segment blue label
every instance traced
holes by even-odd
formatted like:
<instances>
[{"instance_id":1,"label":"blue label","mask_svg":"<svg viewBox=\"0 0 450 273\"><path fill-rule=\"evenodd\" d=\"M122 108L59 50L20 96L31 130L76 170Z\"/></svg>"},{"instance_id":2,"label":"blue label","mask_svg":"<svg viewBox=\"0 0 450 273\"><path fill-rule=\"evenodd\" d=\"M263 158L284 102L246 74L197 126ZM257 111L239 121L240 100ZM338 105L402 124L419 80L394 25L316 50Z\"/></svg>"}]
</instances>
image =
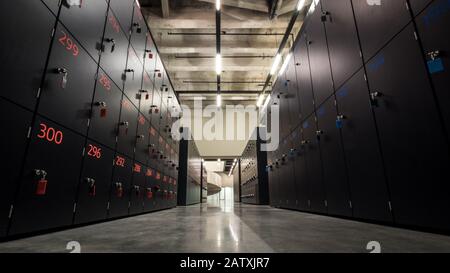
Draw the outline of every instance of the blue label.
<instances>
[{"instance_id":1,"label":"blue label","mask_svg":"<svg viewBox=\"0 0 450 273\"><path fill-rule=\"evenodd\" d=\"M436 20L441 18L444 14L450 10L450 0L443 0L445 1L436 2L436 4L430 6L426 13L424 14L423 19L425 26L428 27Z\"/></svg>"},{"instance_id":2,"label":"blue label","mask_svg":"<svg viewBox=\"0 0 450 273\"><path fill-rule=\"evenodd\" d=\"M340 119L336 120L336 128L341 129L342 129L343 125L343 124L342 120L338 120Z\"/></svg>"},{"instance_id":3,"label":"blue label","mask_svg":"<svg viewBox=\"0 0 450 273\"><path fill-rule=\"evenodd\" d=\"M430 75L431 74L433 74L444 71L444 66L441 58L439 58L437 59L428 61L427 63Z\"/></svg>"},{"instance_id":4,"label":"blue label","mask_svg":"<svg viewBox=\"0 0 450 273\"><path fill-rule=\"evenodd\" d=\"M325 114L325 110L322 106L321 108L319 108L318 112L319 116L323 116Z\"/></svg>"},{"instance_id":5,"label":"blue label","mask_svg":"<svg viewBox=\"0 0 450 273\"><path fill-rule=\"evenodd\" d=\"M342 98L346 97L348 94L348 89L345 87L343 87L338 91L337 96L337 97Z\"/></svg>"},{"instance_id":6,"label":"blue label","mask_svg":"<svg viewBox=\"0 0 450 273\"><path fill-rule=\"evenodd\" d=\"M303 123L303 128L305 129L309 127L309 123L307 121Z\"/></svg>"},{"instance_id":7,"label":"blue label","mask_svg":"<svg viewBox=\"0 0 450 273\"><path fill-rule=\"evenodd\" d=\"M376 57L375 58L368 66L370 70L374 71L379 69L383 64L384 66L385 60L384 55L381 54Z\"/></svg>"}]
</instances>

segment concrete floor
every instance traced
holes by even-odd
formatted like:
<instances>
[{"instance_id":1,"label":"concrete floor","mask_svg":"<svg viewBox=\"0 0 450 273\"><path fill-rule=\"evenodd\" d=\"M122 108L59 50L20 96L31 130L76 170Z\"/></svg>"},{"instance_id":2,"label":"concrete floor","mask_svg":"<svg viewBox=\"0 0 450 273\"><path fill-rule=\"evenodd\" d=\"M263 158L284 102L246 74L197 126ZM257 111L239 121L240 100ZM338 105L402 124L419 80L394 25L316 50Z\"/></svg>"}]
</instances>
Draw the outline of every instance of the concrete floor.
<instances>
[{"instance_id":1,"label":"concrete floor","mask_svg":"<svg viewBox=\"0 0 450 273\"><path fill-rule=\"evenodd\" d=\"M358 252L367 253L366 245L372 240L380 243L382 252L450 252L450 237L339 219L271 208L266 206L239 205L235 207L214 205L183 207L115 221L9 242L0 243L0 252L69 252L65 247L70 240L80 242L82 252L215 252Z\"/></svg>"}]
</instances>

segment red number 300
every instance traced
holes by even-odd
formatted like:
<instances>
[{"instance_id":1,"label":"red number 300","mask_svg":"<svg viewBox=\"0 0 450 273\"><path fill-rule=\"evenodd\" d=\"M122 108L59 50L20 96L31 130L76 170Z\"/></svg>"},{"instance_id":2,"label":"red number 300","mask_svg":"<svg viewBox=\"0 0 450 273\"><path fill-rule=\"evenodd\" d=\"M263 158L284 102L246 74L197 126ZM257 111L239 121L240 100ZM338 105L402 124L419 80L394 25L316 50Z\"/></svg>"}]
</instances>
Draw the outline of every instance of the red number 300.
<instances>
[{"instance_id":1,"label":"red number 300","mask_svg":"<svg viewBox=\"0 0 450 273\"><path fill-rule=\"evenodd\" d=\"M41 139L45 139L50 142L52 142L58 145L59 145L62 143L63 139L63 133L60 131L53 129L55 128L49 127L43 123L41 123L40 126L40 131L38 135L36 136Z\"/></svg>"}]
</instances>

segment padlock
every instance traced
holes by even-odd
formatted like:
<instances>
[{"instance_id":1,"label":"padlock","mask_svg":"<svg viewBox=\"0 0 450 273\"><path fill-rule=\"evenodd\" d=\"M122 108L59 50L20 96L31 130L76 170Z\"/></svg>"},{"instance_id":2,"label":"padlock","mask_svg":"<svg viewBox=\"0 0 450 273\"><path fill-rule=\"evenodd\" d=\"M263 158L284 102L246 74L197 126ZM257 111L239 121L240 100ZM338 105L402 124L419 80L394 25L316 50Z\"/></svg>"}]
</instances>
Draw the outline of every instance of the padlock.
<instances>
[{"instance_id":1,"label":"padlock","mask_svg":"<svg viewBox=\"0 0 450 273\"><path fill-rule=\"evenodd\" d=\"M118 198L122 198L123 194L123 190L122 183L118 183L120 182L116 183L116 195Z\"/></svg>"},{"instance_id":2,"label":"padlock","mask_svg":"<svg viewBox=\"0 0 450 273\"><path fill-rule=\"evenodd\" d=\"M346 117L343 115L339 115L338 117L337 115L336 124L336 128L341 129L343 128L343 121Z\"/></svg>"},{"instance_id":3,"label":"padlock","mask_svg":"<svg viewBox=\"0 0 450 273\"><path fill-rule=\"evenodd\" d=\"M41 196L46 194L46 191L48 182L46 179L47 172L44 170L35 170L35 175L39 177L40 177L37 183L35 194Z\"/></svg>"},{"instance_id":4,"label":"padlock","mask_svg":"<svg viewBox=\"0 0 450 273\"><path fill-rule=\"evenodd\" d=\"M96 189L95 180L91 178L86 178L85 180L87 183L89 188L88 192L89 196L90 196L94 197L96 194Z\"/></svg>"},{"instance_id":5,"label":"padlock","mask_svg":"<svg viewBox=\"0 0 450 273\"><path fill-rule=\"evenodd\" d=\"M152 199L153 197L153 193L151 188L147 188L146 191L147 200L148 199Z\"/></svg>"},{"instance_id":6,"label":"padlock","mask_svg":"<svg viewBox=\"0 0 450 273\"><path fill-rule=\"evenodd\" d=\"M379 92L374 92L370 94L370 98L371 104L372 106L377 107L379 106L379 103L377 98L381 97L383 95Z\"/></svg>"},{"instance_id":7,"label":"padlock","mask_svg":"<svg viewBox=\"0 0 450 273\"><path fill-rule=\"evenodd\" d=\"M120 127L121 126L125 127L125 135L129 134L128 133L128 129L129 123L130 122L124 121L120 123Z\"/></svg>"},{"instance_id":8,"label":"padlock","mask_svg":"<svg viewBox=\"0 0 450 273\"><path fill-rule=\"evenodd\" d=\"M138 198L140 195L140 187L136 185L135 184L134 189L135 193Z\"/></svg>"},{"instance_id":9,"label":"padlock","mask_svg":"<svg viewBox=\"0 0 450 273\"><path fill-rule=\"evenodd\" d=\"M132 73L132 80L134 81L135 72L134 69L126 69L125 72L126 73ZM125 78L126 78L126 74L125 73Z\"/></svg>"},{"instance_id":10,"label":"padlock","mask_svg":"<svg viewBox=\"0 0 450 273\"><path fill-rule=\"evenodd\" d=\"M101 107L100 110L100 117L102 118L106 117L107 113L106 104L106 102L97 102L96 101L95 106Z\"/></svg>"},{"instance_id":11,"label":"padlock","mask_svg":"<svg viewBox=\"0 0 450 273\"><path fill-rule=\"evenodd\" d=\"M148 49L144 51L147 53L148 53L148 55L149 59L153 59L153 54L151 50Z\"/></svg>"},{"instance_id":12,"label":"padlock","mask_svg":"<svg viewBox=\"0 0 450 273\"><path fill-rule=\"evenodd\" d=\"M61 88L64 89L65 89L67 85L68 75L68 70L65 68L57 68L55 73L62 74L62 79L60 85Z\"/></svg>"},{"instance_id":13,"label":"padlock","mask_svg":"<svg viewBox=\"0 0 450 273\"><path fill-rule=\"evenodd\" d=\"M139 23L133 23L133 27L136 27L136 33L141 33L142 32L142 28L141 28Z\"/></svg>"},{"instance_id":14,"label":"padlock","mask_svg":"<svg viewBox=\"0 0 450 273\"><path fill-rule=\"evenodd\" d=\"M104 41L110 43L112 43L111 49L111 53L113 53L115 49L116 44L114 39L112 38L105 38Z\"/></svg>"}]
</instances>

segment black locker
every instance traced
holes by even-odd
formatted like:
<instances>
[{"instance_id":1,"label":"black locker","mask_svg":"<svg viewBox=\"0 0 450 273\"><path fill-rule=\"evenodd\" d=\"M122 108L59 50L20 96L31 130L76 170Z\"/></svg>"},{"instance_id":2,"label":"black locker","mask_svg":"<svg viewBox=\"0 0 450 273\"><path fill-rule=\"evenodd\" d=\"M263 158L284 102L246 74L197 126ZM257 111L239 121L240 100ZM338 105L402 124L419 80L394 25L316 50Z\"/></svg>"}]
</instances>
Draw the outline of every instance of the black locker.
<instances>
[{"instance_id":1,"label":"black locker","mask_svg":"<svg viewBox=\"0 0 450 273\"><path fill-rule=\"evenodd\" d=\"M450 179L448 172L449 161L448 154L448 147L438 115L419 46L414 34L412 23L403 31L368 64L368 73L369 85L375 101L380 106L375 109L376 117L391 195L393 209L396 223L434 228L448 228L450 220L442 215L448 215L450 187L448 183Z\"/></svg>"},{"instance_id":2,"label":"black locker","mask_svg":"<svg viewBox=\"0 0 450 273\"><path fill-rule=\"evenodd\" d=\"M151 119L151 123L154 128L159 131L160 117L161 113L161 97L159 91L156 91L156 87L155 90L153 94L153 102L150 108L149 112Z\"/></svg>"},{"instance_id":3,"label":"black locker","mask_svg":"<svg viewBox=\"0 0 450 273\"><path fill-rule=\"evenodd\" d=\"M322 160L324 184L326 188L326 193L328 213L330 214L342 216L351 216L352 214L350 203L349 190L343 153L340 134L337 124L337 110L336 110L334 97L330 97L317 111L321 155Z\"/></svg>"},{"instance_id":4,"label":"black locker","mask_svg":"<svg viewBox=\"0 0 450 273\"><path fill-rule=\"evenodd\" d=\"M287 91L288 104L290 121L289 126L290 131L294 130L300 123L301 119L301 114L299 102L298 91L298 87L296 70L295 61L296 63L295 56L292 56L290 61L286 69Z\"/></svg>"},{"instance_id":5,"label":"black locker","mask_svg":"<svg viewBox=\"0 0 450 273\"><path fill-rule=\"evenodd\" d=\"M107 215L107 206L109 199L109 194L113 169L114 155L114 151L93 141L88 141L85 147L83 169L80 177L80 181L78 187L78 195L75 214L75 224L87 223L106 219Z\"/></svg>"},{"instance_id":6,"label":"black locker","mask_svg":"<svg viewBox=\"0 0 450 273\"><path fill-rule=\"evenodd\" d=\"M160 92L160 96L162 97L163 95L161 91L164 83L163 81L164 69L161 59L160 55L158 53L155 68L154 72L153 70L153 74L151 73L148 74L153 75L154 75L154 90Z\"/></svg>"},{"instance_id":7,"label":"black locker","mask_svg":"<svg viewBox=\"0 0 450 273\"><path fill-rule=\"evenodd\" d=\"M136 149L135 160L136 160L145 165L148 163L148 159L150 154L149 152L150 130L150 125L146 118L141 114L139 114L138 119L137 131L136 142Z\"/></svg>"},{"instance_id":8,"label":"black locker","mask_svg":"<svg viewBox=\"0 0 450 273\"><path fill-rule=\"evenodd\" d=\"M93 59L84 51L63 26L59 24L56 30L56 36L49 62L45 81L45 85L41 92L38 112L43 115L55 121L79 132L83 134L87 133L88 120L90 115L91 105L97 70L97 65ZM74 48L78 44L78 49L67 50L68 41L72 41Z\"/></svg>"},{"instance_id":9,"label":"black locker","mask_svg":"<svg viewBox=\"0 0 450 273\"><path fill-rule=\"evenodd\" d=\"M117 148L118 152L126 155L133 158L137 137L136 133L138 120L138 111L132 103L128 99L124 97L122 101L121 114L118 126L117 136L118 134Z\"/></svg>"},{"instance_id":10,"label":"black locker","mask_svg":"<svg viewBox=\"0 0 450 273\"><path fill-rule=\"evenodd\" d=\"M0 72L2 76L2 89L0 95L9 99L30 109L34 110L38 91L45 68L46 61L51 41L52 30L54 27L56 19L40 1L18 0L13 3L9 1L1 1L0 6L0 31L3 37L7 37L0 42L0 59L2 64Z\"/></svg>"},{"instance_id":11,"label":"black locker","mask_svg":"<svg viewBox=\"0 0 450 273\"><path fill-rule=\"evenodd\" d=\"M147 167L146 170L145 176L146 176L144 192L144 196L143 197L145 201L144 202L144 211L147 212L154 210L156 204L155 197L156 199L155 192L157 191L157 187L155 187L155 181L154 179L156 174L154 169L150 167Z\"/></svg>"},{"instance_id":12,"label":"black locker","mask_svg":"<svg viewBox=\"0 0 450 273\"><path fill-rule=\"evenodd\" d=\"M144 202L144 197L146 186L145 166L138 162L134 162L133 167L133 175L132 184L130 190L130 207L129 212L131 215L138 214L143 212Z\"/></svg>"},{"instance_id":13,"label":"black locker","mask_svg":"<svg viewBox=\"0 0 450 273\"><path fill-rule=\"evenodd\" d=\"M119 121L120 109L122 98L122 93L102 69L100 69L98 75L96 89L91 112L90 121L89 138L99 142L113 149L116 147L117 126Z\"/></svg>"},{"instance_id":14,"label":"black locker","mask_svg":"<svg viewBox=\"0 0 450 273\"><path fill-rule=\"evenodd\" d=\"M352 0L354 9L355 16L364 58L366 61L373 57L386 43L411 21L411 17L407 5L406 0L380 1L380 5L375 4L375 0L371 2L358 0Z\"/></svg>"},{"instance_id":15,"label":"black locker","mask_svg":"<svg viewBox=\"0 0 450 273\"><path fill-rule=\"evenodd\" d=\"M149 144L148 148L149 156L149 161L148 163L150 167L155 168L157 167L157 162L159 154L158 153L158 136L159 136L156 129L151 125L150 124L149 131Z\"/></svg>"},{"instance_id":16,"label":"black locker","mask_svg":"<svg viewBox=\"0 0 450 273\"><path fill-rule=\"evenodd\" d=\"M104 1L82 1L81 5L71 6L64 4L62 6L59 19L62 23L95 60L98 61L99 54L102 44L103 34L108 4Z\"/></svg>"},{"instance_id":17,"label":"black locker","mask_svg":"<svg viewBox=\"0 0 450 273\"><path fill-rule=\"evenodd\" d=\"M362 67L362 60L360 54L360 50L358 38L352 10L351 0L321 0L322 8L326 15L325 27L328 44L331 65L334 83L336 88L340 87L340 86Z\"/></svg>"},{"instance_id":18,"label":"black locker","mask_svg":"<svg viewBox=\"0 0 450 273\"><path fill-rule=\"evenodd\" d=\"M150 33L150 32L147 34L146 49L144 60L144 68L147 73L152 76L150 80L154 81L155 75L157 52L155 44Z\"/></svg>"},{"instance_id":19,"label":"black locker","mask_svg":"<svg viewBox=\"0 0 450 273\"><path fill-rule=\"evenodd\" d=\"M308 175L306 167L305 154L305 145L303 137L303 133L301 128L295 130L292 137L294 148L293 155L295 158L294 166L295 178L296 198L297 202L297 208L305 211L309 209L308 204L309 196L308 179Z\"/></svg>"},{"instance_id":20,"label":"black locker","mask_svg":"<svg viewBox=\"0 0 450 273\"><path fill-rule=\"evenodd\" d=\"M392 217L389 209L389 196L387 186L385 179L382 161L377 138L377 133L370 102L369 93L364 77L364 70L361 70L336 92L336 96L339 113L336 125L341 128L346 162L348 169L348 177L350 186L352 207L354 217L364 219L382 221L392 221Z\"/></svg>"},{"instance_id":21,"label":"black locker","mask_svg":"<svg viewBox=\"0 0 450 273\"><path fill-rule=\"evenodd\" d=\"M0 116L3 129L1 145L2 156L4 159L2 165L1 163L0 172L3 174L0 195L0 237L6 236L7 227L9 220L10 207L13 202L14 194L20 175L20 170L24 155L26 146L28 129L31 124L32 118L32 112L28 111L0 98Z\"/></svg>"},{"instance_id":22,"label":"black locker","mask_svg":"<svg viewBox=\"0 0 450 273\"><path fill-rule=\"evenodd\" d=\"M70 226L72 222L76 193L80 171L83 147L85 139L69 130L38 116L31 134L31 142L27 156L19 193L15 203L10 235L39 231L59 227Z\"/></svg>"},{"instance_id":23,"label":"black locker","mask_svg":"<svg viewBox=\"0 0 450 273\"><path fill-rule=\"evenodd\" d=\"M279 106L279 120L284 122L279 122L279 126L280 138L283 138L289 134L290 130L289 123L290 125L289 119L290 121L289 113L288 94L287 92L288 88L288 84L286 80L284 73L283 75L279 76L276 83L274 87L277 105Z\"/></svg>"},{"instance_id":24,"label":"black locker","mask_svg":"<svg viewBox=\"0 0 450 273\"><path fill-rule=\"evenodd\" d=\"M314 110L314 98L312 89L310 67L308 52L308 49L306 43L306 34L302 34L294 48L294 53L296 64L296 69L298 85L298 91L299 103L301 111L302 118L308 117Z\"/></svg>"},{"instance_id":25,"label":"black locker","mask_svg":"<svg viewBox=\"0 0 450 273\"><path fill-rule=\"evenodd\" d=\"M59 5L61 2L61 0L42 0L55 15L57 15L59 10ZM33 1L36 2L38 1Z\"/></svg>"},{"instance_id":26,"label":"black locker","mask_svg":"<svg viewBox=\"0 0 450 273\"><path fill-rule=\"evenodd\" d=\"M123 79L124 79L124 93L135 106L139 108L139 102L141 97L145 98L146 94L143 92L142 88L143 66L132 47L130 47L128 51L128 58L127 67L125 71Z\"/></svg>"},{"instance_id":27,"label":"black locker","mask_svg":"<svg viewBox=\"0 0 450 273\"><path fill-rule=\"evenodd\" d=\"M109 10L106 24L101 58L100 65L120 88L122 88L124 73L126 66L128 47L129 42L127 38L120 29L117 19L111 11Z\"/></svg>"},{"instance_id":28,"label":"black locker","mask_svg":"<svg viewBox=\"0 0 450 273\"><path fill-rule=\"evenodd\" d=\"M142 113L146 115L147 118L151 119L150 110L153 103L153 91L154 85L153 87L153 82L145 70L143 74L142 89L143 90L140 101L140 106L139 108Z\"/></svg>"},{"instance_id":29,"label":"black locker","mask_svg":"<svg viewBox=\"0 0 450 273\"><path fill-rule=\"evenodd\" d=\"M131 190L131 182L133 174L133 161L128 157L124 155L120 154L116 154L114 161L114 165L113 176L112 181L110 187L110 200L108 204L108 218L114 218L128 215L129 201Z\"/></svg>"},{"instance_id":30,"label":"black locker","mask_svg":"<svg viewBox=\"0 0 450 273\"><path fill-rule=\"evenodd\" d=\"M147 37L149 34L147 31L145 19L143 17L140 9L135 2L133 21L132 25L131 40L131 44L136 52L138 57L141 62L143 62L145 56L146 44Z\"/></svg>"},{"instance_id":31,"label":"black locker","mask_svg":"<svg viewBox=\"0 0 450 273\"><path fill-rule=\"evenodd\" d=\"M322 104L333 92L333 83L331 73L328 50L326 40L324 25L321 20L321 15L320 4L310 16L309 20L306 24L307 40L311 74L312 86L316 105Z\"/></svg>"},{"instance_id":32,"label":"black locker","mask_svg":"<svg viewBox=\"0 0 450 273\"><path fill-rule=\"evenodd\" d=\"M281 169L280 154L279 149L273 152L273 175L272 173L273 179L272 183L273 185L273 189L272 200L273 206L278 207L280 206L281 202L281 196L282 184L281 186L282 180L282 174Z\"/></svg>"},{"instance_id":33,"label":"black locker","mask_svg":"<svg viewBox=\"0 0 450 273\"><path fill-rule=\"evenodd\" d=\"M311 115L302 125L304 134L305 146L305 154L308 176L309 200L308 198L309 211L323 213L327 212L327 209L325 205L326 196L326 192L323 180L322 165L320 151L320 147L318 137L318 131L315 118L315 115Z\"/></svg>"},{"instance_id":34,"label":"black locker","mask_svg":"<svg viewBox=\"0 0 450 273\"><path fill-rule=\"evenodd\" d=\"M285 171L284 169L285 177L284 186L286 191L285 195L287 200L286 207L293 209L297 208L298 202L296 195L297 190L296 188L295 169L294 171L295 165L295 152L294 147L292 141L293 137L296 133L295 131L290 135L288 135L284 141L284 152L283 156L285 157Z\"/></svg>"},{"instance_id":35,"label":"black locker","mask_svg":"<svg viewBox=\"0 0 450 273\"><path fill-rule=\"evenodd\" d=\"M444 118L445 125L447 129L447 133L450 133L450 95L448 91L450 84L449 72L450 64L450 57L448 54L450 47L450 42L447 38L447 31L450 25L450 1L439 0L433 2L430 6L417 17L416 21L423 47L426 58L429 73L433 82L433 83L440 109Z\"/></svg>"},{"instance_id":36,"label":"black locker","mask_svg":"<svg viewBox=\"0 0 450 273\"><path fill-rule=\"evenodd\" d=\"M414 15L416 15L420 12L430 3L435 0L409 0L410 5ZM442 2L446 2L444 1L439 1Z\"/></svg>"},{"instance_id":37,"label":"black locker","mask_svg":"<svg viewBox=\"0 0 450 273\"><path fill-rule=\"evenodd\" d=\"M133 8L135 0L111 0L110 2L110 6L118 20L119 23L123 31L123 32L127 34L127 36L130 34L132 27Z\"/></svg>"}]
</instances>

